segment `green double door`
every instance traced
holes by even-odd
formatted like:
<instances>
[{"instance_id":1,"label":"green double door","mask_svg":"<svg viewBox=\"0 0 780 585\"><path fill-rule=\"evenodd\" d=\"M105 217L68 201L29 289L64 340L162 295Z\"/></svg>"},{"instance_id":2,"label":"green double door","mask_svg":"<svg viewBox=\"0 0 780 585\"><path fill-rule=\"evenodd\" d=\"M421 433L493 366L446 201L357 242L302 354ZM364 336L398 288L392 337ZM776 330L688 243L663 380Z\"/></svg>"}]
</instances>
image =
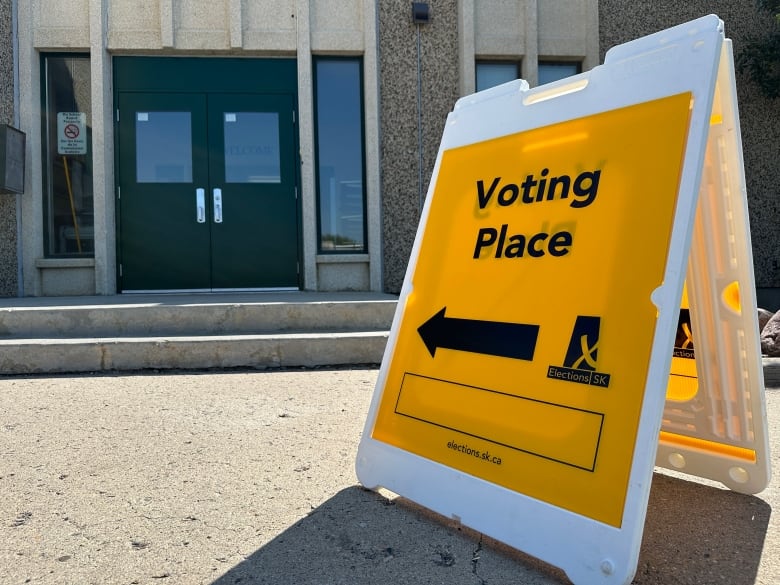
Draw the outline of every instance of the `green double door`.
<instances>
[{"instance_id":1,"label":"green double door","mask_svg":"<svg viewBox=\"0 0 780 585\"><path fill-rule=\"evenodd\" d=\"M298 214L294 108L293 98L290 94L120 91L117 96L118 124L119 287L123 292L298 289Z\"/></svg>"}]
</instances>

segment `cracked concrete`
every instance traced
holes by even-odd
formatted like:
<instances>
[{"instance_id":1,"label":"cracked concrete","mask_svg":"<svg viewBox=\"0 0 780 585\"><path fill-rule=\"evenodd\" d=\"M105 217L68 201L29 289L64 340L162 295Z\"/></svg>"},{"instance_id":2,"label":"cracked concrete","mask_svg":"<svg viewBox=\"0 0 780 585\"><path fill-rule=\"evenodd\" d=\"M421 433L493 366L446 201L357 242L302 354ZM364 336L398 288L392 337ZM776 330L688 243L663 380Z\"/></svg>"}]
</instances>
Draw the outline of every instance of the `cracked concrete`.
<instances>
[{"instance_id":1,"label":"cracked concrete","mask_svg":"<svg viewBox=\"0 0 780 585\"><path fill-rule=\"evenodd\" d=\"M481 585L487 585L487 581L480 576L478 571L479 567L479 563L481 556L483 541L482 534L480 537L476 547L473 553L471 561L472 565L472 570L473 574L479 578Z\"/></svg>"},{"instance_id":2,"label":"cracked concrete","mask_svg":"<svg viewBox=\"0 0 780 585\"><path fill-rule=\"evenodd\" d=\"M371 492L358 487L352 466L377 374L375 369L210 372L130 375L118 374L21 378L0 376L0 584L155 585L406 585L559 585L568 583L564 573L392 494ZM777 479L759 496L742 496L706 482L665 473L655 473L635 585L775 585L780 582L780 521L771 509L780 505ZM780 390L767 391L771 436L780 432ZM772 453L775 476L780 468L780 452Z\"/></svg>"}]
</instances>

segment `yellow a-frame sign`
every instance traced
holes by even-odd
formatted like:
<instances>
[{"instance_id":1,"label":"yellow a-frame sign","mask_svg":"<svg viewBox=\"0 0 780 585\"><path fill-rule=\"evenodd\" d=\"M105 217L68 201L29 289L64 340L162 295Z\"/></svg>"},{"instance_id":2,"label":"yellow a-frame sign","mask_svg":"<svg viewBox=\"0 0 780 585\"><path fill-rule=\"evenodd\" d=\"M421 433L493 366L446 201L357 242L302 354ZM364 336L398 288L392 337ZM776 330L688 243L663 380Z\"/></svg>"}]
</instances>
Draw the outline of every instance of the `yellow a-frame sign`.
<instances>
[{"instance_id":1,"label":"yellow a-frame sign","mask_svg":"<svg viewBox=\"0 0 780 585\"><path fill-rule=\"evenodd\" d=\"M611 49L602 67L534 90L522 80L461 99L449 117L357 459L358 478L365 486L386 488L564 569L574 583L628 584L636 568L654 462L720 480L741 491L760 491L769 479L768 452L758 336L731 53L719 18L712 15ZM689 257L687 311L680 308ZM716 376L712 364L731 363ZM703 401L715 405L700 416ZM675 344L678 329L687 335Z\"/></svg>"}]
</instances>

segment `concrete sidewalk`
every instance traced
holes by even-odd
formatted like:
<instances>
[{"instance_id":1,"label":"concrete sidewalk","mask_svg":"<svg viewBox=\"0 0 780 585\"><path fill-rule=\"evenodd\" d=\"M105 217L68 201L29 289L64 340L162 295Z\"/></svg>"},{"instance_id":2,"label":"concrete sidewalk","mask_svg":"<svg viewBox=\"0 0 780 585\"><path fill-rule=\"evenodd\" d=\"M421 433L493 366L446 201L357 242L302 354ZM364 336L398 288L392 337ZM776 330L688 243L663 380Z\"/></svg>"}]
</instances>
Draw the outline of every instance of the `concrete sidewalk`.
<instances>
[{"instance_id":1,"label":"concrete sidewalk","mask_svg":"<svg viewBox=\"0 0 780 585\"><path fill-rule=\"evenodd\" d=\"M320 370L0 378L0 582L4 584L191 584L344 585L348 584L547 585L569 583L561 572L399 499L361 489L354 475L354 457L376 378L376 369ZM777 585L780 581L780 521L772 511L780 505L780 447L773 451L773 483L758 496L739 495L707 482L659 472L655 474L635 583L643 585ZM780 432L780 389L767 390L770 434L775 444Z\"/></svg>"}]
</instances>

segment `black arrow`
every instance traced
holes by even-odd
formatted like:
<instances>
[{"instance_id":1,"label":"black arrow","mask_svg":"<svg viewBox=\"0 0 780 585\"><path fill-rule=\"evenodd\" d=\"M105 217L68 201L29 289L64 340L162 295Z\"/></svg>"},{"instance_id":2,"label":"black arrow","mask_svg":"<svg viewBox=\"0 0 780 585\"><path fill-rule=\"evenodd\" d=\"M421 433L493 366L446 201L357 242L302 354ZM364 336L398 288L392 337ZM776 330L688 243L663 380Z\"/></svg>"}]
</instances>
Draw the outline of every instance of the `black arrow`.
<instances>
[{"instance_id":1,"label":"black arrow","mask_svg":"<svg viewBox=\"0 0 780 585\"><path fill-rule=\"evenodd\" d=\"M465 319L445 317L446 306L418 328L418 332L433 358L438 347L442 348L532 361L539 330L537 325Z\"/></svg>"}]
</instances>

